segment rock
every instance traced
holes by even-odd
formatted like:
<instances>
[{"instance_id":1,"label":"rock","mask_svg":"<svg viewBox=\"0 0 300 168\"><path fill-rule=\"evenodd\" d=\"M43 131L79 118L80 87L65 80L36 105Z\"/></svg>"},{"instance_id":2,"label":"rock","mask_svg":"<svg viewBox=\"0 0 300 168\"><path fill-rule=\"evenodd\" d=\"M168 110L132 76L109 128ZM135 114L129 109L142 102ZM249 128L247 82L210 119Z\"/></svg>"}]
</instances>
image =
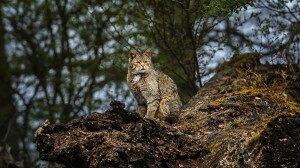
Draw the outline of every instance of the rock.
<instances>
[{"instance_id":1,"label":"rock","mask_svg":"<svg viewBox=\"0 0 300 168\"><path fill-rule=\"evenodd\" d=\"M68 167L76 167L80 168L89 167L160 167L171 167L175 165L179 165L183 159L196 158L200 158L208 153L207 149L203 147L201 143L171 127L166 125L161 125L153 120L144 120L136 113L127 112L121 107L119 103L113 102L118 106L113 106L112 109L105 113L94 113L89 116L83 117L66 124L54 124L46 125L36 139L37 149L39 151L41 159L50 161L54 161L60 164L63 164Z\"/></svg>"},{"instance_id":2,"label":"rock","mask_svg":"<svg viewBox=\"0 0 300 168\"><path fill-rule=\"evenodd\" d=\"M299 83L300 75L297 71L289 76L270 75L287 70L284 66L276 65L261 65L254 56L250 58L256 62L247 61L247 57L243 57L242 66L235 57L234 63L226 63L214 78L203 87L199 91L190 102L186 104L182 110L179 120L171 125L141 118L137 113L127 112L121 102L112 102L110 110L105 113L96 113L77 119L65 124L45 124L36 137L36 143L41 159L63 164L67 167L162 167L280 167L300 167L300 126Z\"/></svg>"}]
</instances>

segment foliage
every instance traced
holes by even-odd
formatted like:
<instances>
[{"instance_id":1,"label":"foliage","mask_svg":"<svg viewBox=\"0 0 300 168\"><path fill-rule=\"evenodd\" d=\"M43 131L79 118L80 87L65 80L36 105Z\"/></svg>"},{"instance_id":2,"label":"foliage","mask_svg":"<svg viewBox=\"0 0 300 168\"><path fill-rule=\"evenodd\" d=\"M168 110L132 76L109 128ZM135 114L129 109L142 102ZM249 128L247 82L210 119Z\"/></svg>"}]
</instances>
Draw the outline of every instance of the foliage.
<instances>
[{"instance_id":1,"label":"foliage","mask_svg":"<svg viewBox=\"0 0 300 168\"><path fill-rule=\"evenodd\" d=\"M242 6L244 9L248 9L246 5L253 4L254 1L252 0L216 0L212 0L214 1L209 1L209 4L206 6L204 6L206 16L214 16L221 15L226 16L224 15L229 15L234 12L239 12L237 11L241 9Z\"/></svg>"}]
</instances>

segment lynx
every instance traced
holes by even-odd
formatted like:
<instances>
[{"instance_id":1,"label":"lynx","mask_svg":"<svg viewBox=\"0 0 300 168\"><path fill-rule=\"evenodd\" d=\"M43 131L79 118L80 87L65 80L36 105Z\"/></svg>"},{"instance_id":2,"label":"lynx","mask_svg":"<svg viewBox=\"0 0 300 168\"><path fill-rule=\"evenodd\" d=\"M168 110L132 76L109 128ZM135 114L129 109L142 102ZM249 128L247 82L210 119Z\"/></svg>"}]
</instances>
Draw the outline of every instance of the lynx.
<instances>
[{"instance_id":1,"label":"lynx","mask_svg":"<svg viewBox=\"0 0 300 168\"><path fill-rule=\"evenodd\" d=\"M154 70L151 59L152 55L152 51L149 47L141 56L135 51L129 51L129 64L128 69L127 80L129 87L135 98L137 102L137 111L143 118L164 121L168 120L171 118L178 118L179 112L182 105L180 98L177 92L177 87L173 80L168 76L161 72Z\"/></svg>"}]
</instances>

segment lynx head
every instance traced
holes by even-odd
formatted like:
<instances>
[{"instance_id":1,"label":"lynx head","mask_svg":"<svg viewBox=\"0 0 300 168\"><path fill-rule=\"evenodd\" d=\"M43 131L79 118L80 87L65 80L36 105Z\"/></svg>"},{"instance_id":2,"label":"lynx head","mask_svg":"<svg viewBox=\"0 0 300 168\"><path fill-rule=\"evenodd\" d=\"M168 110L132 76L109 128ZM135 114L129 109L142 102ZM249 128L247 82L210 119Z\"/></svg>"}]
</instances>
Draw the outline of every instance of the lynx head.
<instances>
[{"instance_id":1,"label":"lynx head","mask_svg":"<svg viewBox=\"0 0 300 168\"><path fill-rule=\"evenodd\" d=\"M152 69L152 61L151 63L152 52L151 48L149 48L141 55L140 55L135 51L130 51L129 54L129 70L134 74L138 74L147 73L151 71Z\"/></svg>"}]
</instances>

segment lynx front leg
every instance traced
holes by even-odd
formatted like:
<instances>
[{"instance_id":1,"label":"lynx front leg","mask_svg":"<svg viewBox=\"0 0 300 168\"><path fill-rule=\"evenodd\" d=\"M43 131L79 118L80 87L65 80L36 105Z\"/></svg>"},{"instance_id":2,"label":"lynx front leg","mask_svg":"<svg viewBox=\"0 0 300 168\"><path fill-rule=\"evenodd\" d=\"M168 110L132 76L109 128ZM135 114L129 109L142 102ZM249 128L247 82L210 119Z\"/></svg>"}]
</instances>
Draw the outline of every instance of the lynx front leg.
<instances>
[{"instance_id":1,"label":"lynx front leg","mask_svg":"<svg viewBox=\"0 0 300 168\"><path fill-rule=\"evenodd\" d=\"M154 96L152 96L148 98L147 101L147 112L145 116L146 119L155 119L155 116L157 112L159 105L159 99Z\"/></svg>"}]
</instances>

